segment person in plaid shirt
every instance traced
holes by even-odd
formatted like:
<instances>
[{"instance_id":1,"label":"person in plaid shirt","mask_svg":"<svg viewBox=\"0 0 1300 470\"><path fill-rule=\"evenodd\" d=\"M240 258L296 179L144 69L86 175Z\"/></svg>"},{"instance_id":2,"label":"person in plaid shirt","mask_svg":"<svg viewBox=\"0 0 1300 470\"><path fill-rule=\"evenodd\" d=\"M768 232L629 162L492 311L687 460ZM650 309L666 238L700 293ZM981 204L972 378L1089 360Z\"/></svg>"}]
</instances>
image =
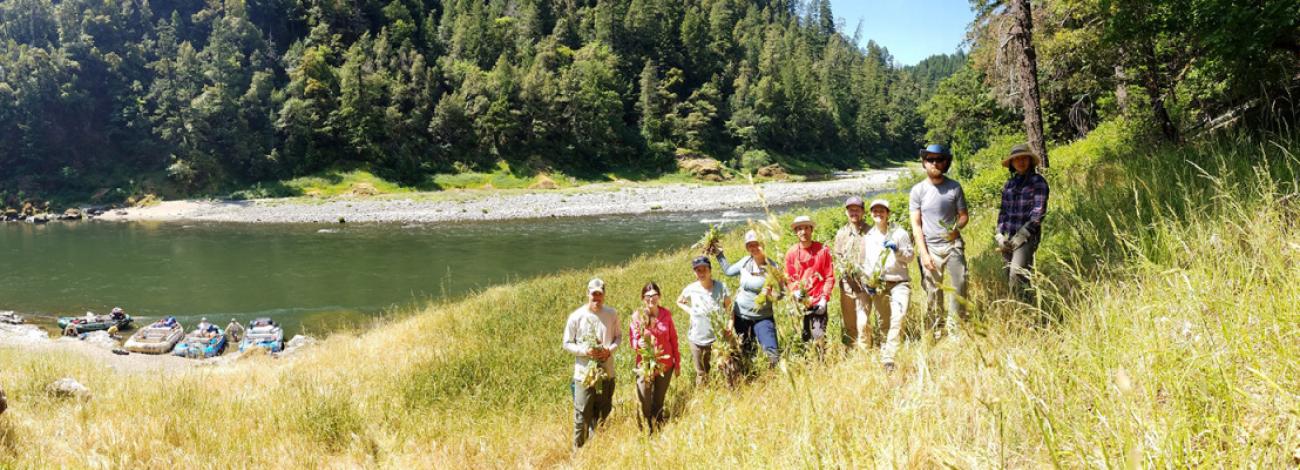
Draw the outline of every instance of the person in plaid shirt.
<instances>
[{"instance_id":1,"label":"person in plaid shirt","mask_svg":"<svg viewBox=\"0 0 1300 470\"><path fill-rule=\"evenodd\" d=\"M995 241L1004 258L1006 273L1012 293L1022 300L1028 302L1034 300L1028 278L1033 266L1035 254L1041 238L1041 225L1046 212L1049 189L1046 179L1036 171L1040 158L1026 145L1020 144L1013 147L1008 157L1003 161L1003 165L1011 170L1012 175L1004 186L996 230Z\"/></svg>"}]
</instances>

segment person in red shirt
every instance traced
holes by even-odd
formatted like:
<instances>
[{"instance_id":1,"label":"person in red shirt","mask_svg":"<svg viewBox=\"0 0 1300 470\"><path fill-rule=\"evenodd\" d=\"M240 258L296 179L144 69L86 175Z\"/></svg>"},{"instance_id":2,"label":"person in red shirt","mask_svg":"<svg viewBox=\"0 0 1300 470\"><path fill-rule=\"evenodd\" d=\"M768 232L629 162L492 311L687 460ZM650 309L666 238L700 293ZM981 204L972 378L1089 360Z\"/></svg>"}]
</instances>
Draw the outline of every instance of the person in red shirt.
<instances>
[{"instance_id":1,"label":"person in red shirt","mask_svg":"<svg viewBox=\"0 0 1300 470\"><path fill-rule=\"evenodd\" d=\"M793 298L803 312L802 329L802 339L805 343L812 340L820 353L824 347L824 339L828 322L827 304L834 285L834 276L831 253L828 247L812 239L815 225L809 216L797 216L791 225L799 241L789 250L785 259L785 272L788 290L793 293Z\"/></svg>"},{"instance_id":2,"label":"person in red shirt","mask_svg":"<svg viewBox=\"0 0 1300 470\"><path fill-rule=\"evenodd\" d=\"M661 290L653 281L642 288L643 308L634 311L631 319L630 336L630 343L633 350L638 372L642 371L642 351L652 345L656 346L659 366L653 375L637 377L637 394L641 404L642 414L652 434L664 420L663 407L672 376L680 375L680 357L678 336L670 311L661 306Z\"/></svg>"}]
</instances>

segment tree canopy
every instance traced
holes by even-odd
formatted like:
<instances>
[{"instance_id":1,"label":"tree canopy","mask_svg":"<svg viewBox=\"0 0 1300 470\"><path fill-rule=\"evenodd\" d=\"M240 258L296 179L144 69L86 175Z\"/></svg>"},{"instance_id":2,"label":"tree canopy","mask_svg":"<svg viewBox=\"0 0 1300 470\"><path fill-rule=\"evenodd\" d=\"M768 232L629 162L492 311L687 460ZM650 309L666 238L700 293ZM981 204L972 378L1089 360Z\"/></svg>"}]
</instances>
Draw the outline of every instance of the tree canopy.
<instances>
[{"instance_id":1,"label":"tree canopy","mask_svg":"<svg viewBox=\"0 0 1300 470\"><path fill-rule=\"evenodd\" d=\"M613 170L669 171L677 148L741 164L743 154L757 152L834 169L913 150L925 134L917 107L964 56L940 57L910 68L897 67L885 47L844 35L836 25L828 0L360 0L356 2L198 0L1 0L0 9L0 179L0 197L14 199L74 188L84 196L107 187L129 192L160 184L190 194L314 173L338 167L364 167L390 179L414 184L433 173L487 167L504 160L516 167L594 174Z\"/></svg>"}]
</instances>

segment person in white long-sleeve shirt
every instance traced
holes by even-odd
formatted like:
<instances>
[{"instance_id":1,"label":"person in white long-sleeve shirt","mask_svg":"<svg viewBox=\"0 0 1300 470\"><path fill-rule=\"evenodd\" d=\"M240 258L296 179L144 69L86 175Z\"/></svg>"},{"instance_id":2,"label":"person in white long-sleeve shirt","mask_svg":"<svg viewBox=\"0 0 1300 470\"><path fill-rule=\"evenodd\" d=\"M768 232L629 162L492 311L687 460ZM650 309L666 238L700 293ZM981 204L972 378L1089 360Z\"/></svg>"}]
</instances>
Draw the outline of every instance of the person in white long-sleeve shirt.
<instances>
[{"instance_id":1,"label":"person in white long-sleeve shirt","mask_svg":"<svg viewBox=\"0 0 1300 470\"><path fill-rule=\"evenodd\" d=\"M606 419L612 409L612 400L615 382L614 353L622 339L621 333L622 329L616 310L604 304L605 292L605 283L597 277L588 282L587 291L588 302L571 313L568 318L563 337L563 348L576 357L573 372L574 430L574 450L583 446L598 425ZM589 363L595 360L604 371L605 377L592 387L582 386ZM587 339L595 337L597 345L589 345Z\"/></svg>"},{"instance_id":2,"label":"person in white long-sleeve shirt","mask_svg":"<svg viewBox=\"0 0 1300 470\"><path fill-rule=\"evenodd\" d=\"M877 199L871 202L870 211L874 224L864 236L864 277L867 281L865 288L868 299L864 308L869 312L873 307L878 313L881 329L887 331L881 353L883 366L887 373L895 369L895 356L901 340L901 326L908 310L910 298L910 276L907 265L916 257L908 231L889 223L890 207L887 200Z\"/></svg>"}]
</instances>

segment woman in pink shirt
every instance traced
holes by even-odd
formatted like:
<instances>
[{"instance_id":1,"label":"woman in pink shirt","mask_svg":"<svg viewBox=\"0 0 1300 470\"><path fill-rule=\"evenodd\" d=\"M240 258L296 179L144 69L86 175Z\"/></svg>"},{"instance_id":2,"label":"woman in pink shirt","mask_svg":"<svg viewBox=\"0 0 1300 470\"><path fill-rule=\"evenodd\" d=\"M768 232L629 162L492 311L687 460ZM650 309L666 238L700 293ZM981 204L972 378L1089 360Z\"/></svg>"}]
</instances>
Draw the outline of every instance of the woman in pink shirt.
<instances>
[{"instance_id":1,"label":"woman in pink shirt","mask_svg":"<svg viewBox=\"0 0 1300 470\"><path fill-rule=\"evenodd\" d=\"M663 406L672 375L680 375L680 357L677 332L670 311L660 305L661 299L661 289L651 281L642 290L643 307L634 311L631 318L630 343L633 350L636 363L637 379L637 394L641 403L642 415L649 426L649 431L653 433L663 420ZM642 366L643 356L648 360L653 357L657 357L658 366Z\"/></svg>"}]
</instances>

